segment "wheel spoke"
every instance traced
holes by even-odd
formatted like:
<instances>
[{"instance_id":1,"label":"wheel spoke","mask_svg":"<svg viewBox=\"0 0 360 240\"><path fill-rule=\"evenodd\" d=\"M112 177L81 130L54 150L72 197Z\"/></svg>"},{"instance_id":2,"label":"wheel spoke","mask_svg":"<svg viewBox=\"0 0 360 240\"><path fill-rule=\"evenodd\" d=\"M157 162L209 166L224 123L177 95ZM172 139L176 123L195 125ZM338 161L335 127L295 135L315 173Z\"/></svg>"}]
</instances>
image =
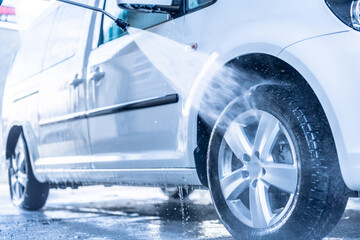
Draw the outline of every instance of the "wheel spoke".
<instances>
[{"instance_id":1,"label":"wheel spoke","mask_svg":"<svg viewBox=\"0 0 360 240\"><path fill-rule=\"evenodd\" d=\"M250 221L251 217L249 209L245 206L241 200L235 200L231 201L226 202L231 206L233 211L239 214L240 214Z\"/></svg>"},{"instance_id":2,"label":"wheel spoke","mask_svg":"<svg viewBox=\"0 0 360 240\"><path fill-rule=\"evenodd\" d=\"M20 181L18 185L19 189L19 198L21 198L22 197L24 192L24 188L21 184Z\"/></svg>"},{"instance_id":3,"label":"wheel spoke","mask_svg":"<svg viewBox=\"0 0 360 240\"><path fill-rule=\"evenodd\" d=\"M294 193L296 189L297 183L297 170L295 166L289 164L271 163L265 163L263 166L266 172L266 173L262 178L262 180L269 184L274 186L286 192L290 193Z\"/></svg>"},{"instance_id":4,"label":"wheel spoke","mask_svg":"<svg viewBox=\"0 0 360 240\"><path fill-rule=\"evenodd\" d=\"M251 222L252 220L253 227L260 228L264 228L268 226L270 222L274 215L271 210L268 194L268 187L261 181L257 181L257 185L256 187L252 186L249 187L250 208Z\"/></svg>"},{"instance_id":5,"label":"wheel spoke","mask_svg":"<svg viewBox=\"0 0 360 240\"><path fill-rule=\"evenodd\" d=\"M17 190L17 182L14 182L12 185L12 196L15 200L16 199L18 195Z\"/></svg>"},{"instance_id":6,"label":"wheel spoke","mask_svg":"<svg viewBox=\"0 0 360 240\"><path fill-rule=\"evenodd\" d=\"M221 179L220 182L223 193L224 196L226 200L234 200L248 187L250 182L248 178L243 178L244 174L243 176L244 169L239 169Z\"/></svg>"},{"instance_id":7,"label":"wheel spoke","mask_svg":"<svg viewBox=\"0 0 360 240\"><path fill-rule=\"evenodd\" d=\"M17 179L15 175L12 175L11 178L11 186L14 191L15 188L15 184L17 183Z\"/></svg>"},{"instance_id":8,"label":"wheel spoke","mask_svg":"<svg viewBox=\"0 0 360 240\"><path fill-rule=\"evenodd\" d=\"M20 187L21 187L19 182L16 182L15 188L16 190L16 196L19 200L21 198Z\"/></svg>"},{"instance_id":9,"label":"wheel spoke","mask_svg":"<svg viewBox=\"0 0 360 240\"><path fill-rule=\"evenodd\" d=\"M26 163L24 154L23 153L19 153L18 162L18 169L21 170L25 171L25 163Z\"/></svg>"},{"instance_id":10,"label":"wheel spoke","mask_svg":"<svg viewBox=\"0 0 360 240\"><path fill-rule=\"evenodd\" d=\"M9 174L11 177L17 172L13 169L15 168L10 167L12 168L9 168Z\"/></svg>"},{"instance_id":11,"label":"wheel spoke","mask_svg":"<svg viewBox=\"0 0 360 240\"><path fill-rule=\"evenodd\" d=\"M11 159L11 166L16 172L18 169L17 156L18 158L17 154L14 154Z\"/></svg>"},{"instance_id":12,"label":"wheel spoke","mask_svg":"<svg viewBox=\"0 0 360 240\"><path fill-rule=\"evenodd\" d=\"M27 180L27 176L26 174L19 171L18 174L18 180L20 184L24 187L26 186Z\"/></svg>"},{"instance_id":13,"label":"wheel spoke","mask_svg":"<svg viewBox=\"0 0 360 240\"><path fill-rule=\"evenodd\" d=\"M267 113L263 113L260 118L258 127L255 138L254 145L254 151L258 151L259 153L259 157L262 159L267 159L275 142L277 136L280 130L280 128L278 120Z\"/></svg>"},{"instance_id":14,"label":"wheel spoke","mask_svg":"<svg viewBox=\"0 0 360 240\"><path fill-rule=\"evenodd\" d=\"M242 127L239 123L233 122L232 122L226 132L224 137L227 143L238 159L242 160L243 155L245 154L252 155L252 146L247 137Z\"/></svg>"}]
</instances>

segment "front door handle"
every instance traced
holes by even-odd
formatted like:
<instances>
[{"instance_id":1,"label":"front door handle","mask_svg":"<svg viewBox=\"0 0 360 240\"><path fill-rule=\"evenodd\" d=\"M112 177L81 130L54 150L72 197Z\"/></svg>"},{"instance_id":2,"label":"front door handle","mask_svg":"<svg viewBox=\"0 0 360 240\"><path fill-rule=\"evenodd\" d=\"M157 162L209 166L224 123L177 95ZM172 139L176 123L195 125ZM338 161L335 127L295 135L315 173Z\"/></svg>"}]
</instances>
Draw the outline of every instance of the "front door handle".
<instances>
[{"instance_id":1,"label":"front door handle","mask_svg":"<svg viewBox=\"0 0 360 240\"><path fill-rule=\"evenodd\" d=\"M75 88L76 88L83 82L83 78L80 78L78 73L77 73L74 78L70 83L70 85L74 87Z\"/></svg>"},{"instance_id":2,"label":"front door handle","mask_svg":"<svg viewBox=\"0 0 360 240\"><path fill-rule=\"evenodd\" d=\"M90 80L96 82L94 83L99 83L99 82L103 77L104 79L105 74L100 67L96 67L94 71L90 73Z\"/></svg>"}]
</instances>

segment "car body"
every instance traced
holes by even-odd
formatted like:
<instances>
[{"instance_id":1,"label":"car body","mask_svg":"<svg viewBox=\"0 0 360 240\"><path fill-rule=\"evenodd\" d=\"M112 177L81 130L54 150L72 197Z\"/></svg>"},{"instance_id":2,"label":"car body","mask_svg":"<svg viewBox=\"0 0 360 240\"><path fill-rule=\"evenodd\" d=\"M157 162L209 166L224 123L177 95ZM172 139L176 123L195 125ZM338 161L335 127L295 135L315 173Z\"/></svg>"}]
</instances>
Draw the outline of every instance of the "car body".
<instances>
[{"instance_id":1,"label":"car body","mask_svg":"<svg viewBox=\"0 0 360 240\"><path fill-rule=\"evenodd\" d=\"M101 14L64 4L55 5L40 18L26 34L7 81L3 103L3 161L8 166L18 135L22 132L28 148L31 166L38 182L95 184L134 184L207 186L206 161L207 144L201 144L201 123L198 110L194 109L184 111L186 96L175 89L134 43L130 35L122 35L115 39L105 40L101 29L106 22ZM197 45L196 51L212 57L216 52L216 61L223 65L234 63L242 66L243 62L252 61L254 65L266 68L273 65L291 69L294 73L293 81L305 80L318 100L325 114L334 139L342 177L348 188L356 191L360 190L360 124L359 102L360 74L356 66L360 53L360 33L339 20L323 0L275 1L214 0L206 2L191 10L188 5L172 16L160 17L146 30L185 45ZM104 6L104 0L91 0L82 2L100 7ZM106 73L99 81L96 77L100 73ZM160 13L145 13L149 16Z\"/></svg>"}]
</instances>

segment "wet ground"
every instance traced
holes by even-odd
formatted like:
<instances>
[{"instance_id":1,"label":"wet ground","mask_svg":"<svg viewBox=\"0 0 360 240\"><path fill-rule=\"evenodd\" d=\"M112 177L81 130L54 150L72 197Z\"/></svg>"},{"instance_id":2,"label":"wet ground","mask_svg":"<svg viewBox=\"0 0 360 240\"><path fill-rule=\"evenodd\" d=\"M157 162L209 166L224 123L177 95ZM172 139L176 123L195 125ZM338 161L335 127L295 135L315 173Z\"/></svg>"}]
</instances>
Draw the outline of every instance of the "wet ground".
<instances>
[{"instance_id":1,"label":"wet ground","mask_svg":"<svg viewBox=\"0 0 360 240\"><path fill-rule=\"evenodd\" d=\"M22 211L12 206L9 200L7 184L0 184L0 239L85 239L119 239L123 240L132 239L147 239L171 240L180 239L204 239L221 240L232 239L218 219L212 206L210 197L207 191L197 190L183 204L179 201L171 201L157 188L127 187L116 187L106 188L101 186L80 188L76 190L52 190L47 204L43 210L38 212L32 212ZM360 239L360 231L359 227L360 217L360 201L356 199L351 199L341 221L327 239Z\"/></svg>"}]
</instances>

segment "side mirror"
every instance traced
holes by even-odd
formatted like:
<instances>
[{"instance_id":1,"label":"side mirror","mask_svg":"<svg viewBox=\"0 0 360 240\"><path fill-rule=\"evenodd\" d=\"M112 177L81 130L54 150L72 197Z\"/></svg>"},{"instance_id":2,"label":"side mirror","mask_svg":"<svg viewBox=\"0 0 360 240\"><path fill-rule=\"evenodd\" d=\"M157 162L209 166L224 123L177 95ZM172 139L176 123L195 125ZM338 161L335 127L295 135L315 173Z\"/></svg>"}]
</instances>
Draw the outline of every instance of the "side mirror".
<instances>
[{"instance_id":1,"label":"side mirror","mask_svg":"<svg viewBox=\"0 0 360 240\"><path fill-rule=\"evenodd\" d=\"M117 0L117 3L119 7L126 10L143 12L156 13L162 13L171 14L175 13L180 10L181 4L181 0Z\"/></svg>"}]
</instances>

